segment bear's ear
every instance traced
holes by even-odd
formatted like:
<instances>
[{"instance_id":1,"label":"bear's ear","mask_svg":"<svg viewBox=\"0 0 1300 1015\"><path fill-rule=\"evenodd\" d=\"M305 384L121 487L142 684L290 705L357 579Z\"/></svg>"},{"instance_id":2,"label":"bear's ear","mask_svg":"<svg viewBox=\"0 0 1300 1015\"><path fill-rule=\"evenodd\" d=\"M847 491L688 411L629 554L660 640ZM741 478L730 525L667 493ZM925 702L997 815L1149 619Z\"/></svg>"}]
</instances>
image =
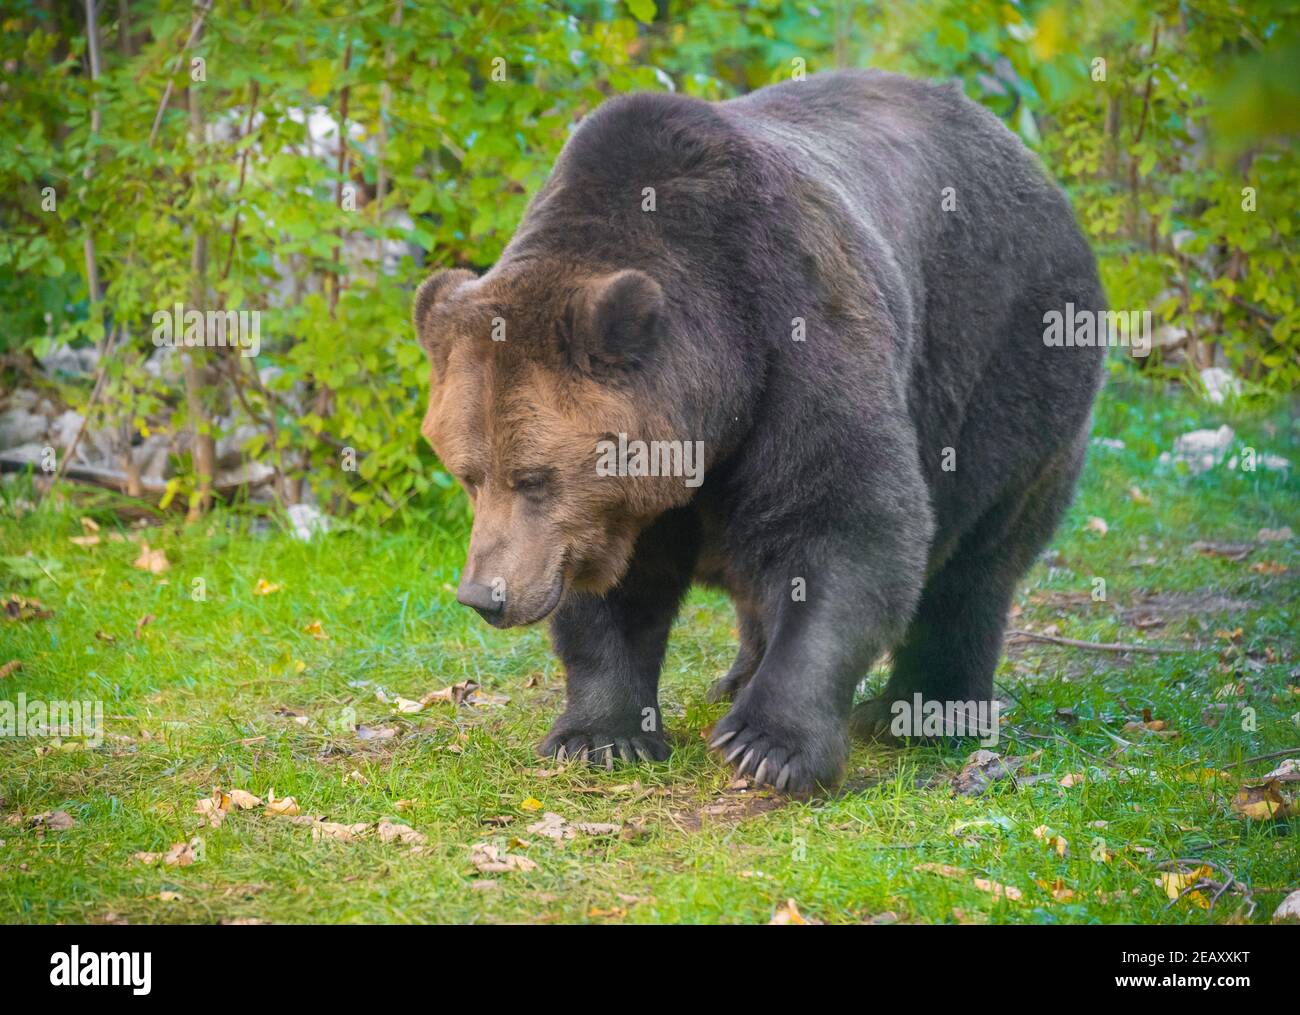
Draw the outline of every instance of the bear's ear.
<instances>
[{"instance_id":1,"label":"bear's ear","mask_svg":"<svg viewBox=\"0 0 1300 1015\"><path fill-rule=\"evenodd\" d=\"M650 357L659 338L665 315L664 296L661 288L655 280L641 271L629 269L592 280L575 292L569 301L567 337L569 356L574 365L584 372L597 373L602 369L635 369Z\"/></svg>"},{"instance_id":2,"label":"bear's ear","mask_svg":"<svg viewBox=\"0 0 1300 1015\"><path fill-rule=\"evenodd\" d=\"M437 272L424 281L417 290L413 303L413 321L417 335L422 345L430 348L437 337L427 333L426 325L433 308L445 300L461 285L476 278L473 272L463 269L450 269Z\"/></svg>"}]
</instances>

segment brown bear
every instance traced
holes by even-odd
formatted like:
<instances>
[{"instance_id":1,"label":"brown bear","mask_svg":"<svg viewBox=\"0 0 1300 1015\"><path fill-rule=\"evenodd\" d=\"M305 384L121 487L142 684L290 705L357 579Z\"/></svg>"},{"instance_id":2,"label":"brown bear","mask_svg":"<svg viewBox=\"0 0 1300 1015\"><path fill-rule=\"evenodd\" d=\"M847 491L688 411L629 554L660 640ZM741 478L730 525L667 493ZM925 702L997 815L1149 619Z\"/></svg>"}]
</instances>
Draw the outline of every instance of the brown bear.
<instances>
[{"instance_id":1,"label":"brown bear","mask_svg":"<svg viewBox=\"0 0 1300 1015\"><path fill-rule=\"evenodd\" d=\"M738 772L792 793L832 784L842 772L850 732L883 733L895 701L988 702L1013 587L1051 535L1078 476L1105 349L1094 341L1046 341L1050 315L1104 310L1094 259L1063 196L1016 137L958 89L876 72L839 72L773 86L718 104L675 95L639 94L608 101L577 126L500 260L480 277L460 268L432 275L414 298L414 322L433 369L424 434L474 503L474 525L457 598L500 628L550 618L554 646L566 669L567 706L539 750L598 763L667 757L656 687L671 623L693 580L725 588L738 610L740 652L714 692L734 701L711 740ZM887 649L893 672L882 697L852 708L856 686Z\"/></svg>"}]
</instances>

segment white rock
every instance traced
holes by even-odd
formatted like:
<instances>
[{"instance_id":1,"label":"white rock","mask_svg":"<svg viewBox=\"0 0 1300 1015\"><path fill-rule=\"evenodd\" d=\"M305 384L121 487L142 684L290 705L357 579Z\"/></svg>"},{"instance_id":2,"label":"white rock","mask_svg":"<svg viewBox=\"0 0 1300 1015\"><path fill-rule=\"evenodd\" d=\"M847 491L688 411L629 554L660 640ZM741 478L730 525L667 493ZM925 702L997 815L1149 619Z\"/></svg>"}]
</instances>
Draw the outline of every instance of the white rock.
<instances>
[{"instance_id":1,"label":"white rock","mask_svg":"<svg viewBox=\"0 0 1300 1015\"><path fill-rule=\"evenodd\" d=\"M1234 432L1231 427L1224 425L1215 430L1206 429L1188 432L1175 439L1172 455L1168 452L1162 453L1159 460L1163 463L1178 461L1184 462L1194 474L1198 474L1210 470L1222 462L1234 439Z\"/></svg>"},{"instance_id":2,"label":"white rock","mask_svg":"<svg viewBox=\"0 0 1300 1015\"><path fill-rule=\"evenodd\" d=\"M1240 379L1227 370L1219 367L1204 368L1200 373L1200 379L1205 391L1207 399L1213 404L1223 404L1226 399L1235 397L1240 394L1242 387Z\"/></svg>"},{"instance_id":3,"label":"white rock","mask_svg":"<svg viewBox=\"0 0 1300 1015\"><path fill-rule=\"evenodd\" d=\"M330 527L330 520L315 507L307 504L297 504L289 507L287 511L292 527L293 536L302 541L310 541L315 534L328 532Z\"/></svg>"},{"instance_id":4,"label":"white rock","mask_svg":"<svg viewBox=\"0 0 1300 1015\"><path fill-rule=\"evenodd\" d=\"M1284 921L1300 921L1300 889L1286 896L1274 912L1272 919L1273 923L1280 923Z\"/></svg>"},{"instance_id":5,"label":"white rock","mask_svg":"<svg viewBox=\"0 0 1300 1015\"><path fill-rule=\"evenodd\" d=\"M10 408L0 415L0 449L14 447L37 441L44 441L49 423L45 418L24 408Z\"/></svg>"}]
</instances>

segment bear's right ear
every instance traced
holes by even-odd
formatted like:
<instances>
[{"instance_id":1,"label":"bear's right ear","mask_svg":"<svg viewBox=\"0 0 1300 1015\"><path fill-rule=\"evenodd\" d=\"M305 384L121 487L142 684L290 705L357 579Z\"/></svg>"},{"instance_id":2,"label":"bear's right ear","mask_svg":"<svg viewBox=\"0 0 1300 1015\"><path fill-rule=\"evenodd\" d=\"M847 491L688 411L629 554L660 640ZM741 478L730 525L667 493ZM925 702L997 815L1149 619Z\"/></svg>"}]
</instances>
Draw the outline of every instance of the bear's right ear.
<instances>
[{"instance_id":1,"label":"bear's right ear","mask_svg":"<svg viewBox=\"0 0 1300 1015\"><path fill-rule=\"evenodd\" d=\"M574 365L584 372L599 373L603 371L636 369L652 356L660 338L664 321L665 301L662 289L652 277L638 270L628 269L590 281L571 296L568 308L568 355Z\"/></svg>"},{"instance_id":2,"label":"bear's right ear","mask_svg":"<svg viewBox=\"0 0 1300 1015\"><path fill-rule=\"evenodd\" d=\"M434 343L436 336L428 334L426 326L431 312L438 304L443 302L460 286L476 278L473 272L463 269L451 269L438 272L432 275L421 284L416 293L413 303L413 321L417 335L422 345L430 349Z\"/></svg>"}]
</instances>

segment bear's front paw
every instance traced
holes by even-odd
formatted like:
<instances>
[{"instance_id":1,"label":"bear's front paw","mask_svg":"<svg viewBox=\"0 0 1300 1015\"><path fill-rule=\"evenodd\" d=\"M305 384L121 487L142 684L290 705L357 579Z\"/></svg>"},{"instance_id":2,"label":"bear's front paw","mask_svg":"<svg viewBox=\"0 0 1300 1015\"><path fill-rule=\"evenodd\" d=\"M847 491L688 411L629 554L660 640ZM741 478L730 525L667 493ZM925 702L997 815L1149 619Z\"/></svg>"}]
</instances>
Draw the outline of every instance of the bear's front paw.
<instances>
[{"instance_id":1,"label":"bear's front paw","mask_svg":"<svg viewBox=\"0 0 1300 1015\"><path fill-rule=\"evenodd\" d=\"M847 752L844 735L836 723L827 723L825 729L798 731L747 714L744 709L736 708L715 725L709 747L721 753L726 763L735 765L737 776L750 775L756 783L770 785L778 791L798 795L834 785L839 780Z\"/></svg>"},{"instance_id":2,"label":"bear's front paw","mask_svg":"<svg viewBox=\"0 0 1300 1015\"><path fill-rule=\"evenodd\" d=\"M540 757L555 757L557 761L580 760L610 771L616 758L630 763L664 761L672 751L661 733L655 732L616 730L611 726L602 729L599 724L581 727L557 723L537 749Z\"/></svg>"}]
</instances>

